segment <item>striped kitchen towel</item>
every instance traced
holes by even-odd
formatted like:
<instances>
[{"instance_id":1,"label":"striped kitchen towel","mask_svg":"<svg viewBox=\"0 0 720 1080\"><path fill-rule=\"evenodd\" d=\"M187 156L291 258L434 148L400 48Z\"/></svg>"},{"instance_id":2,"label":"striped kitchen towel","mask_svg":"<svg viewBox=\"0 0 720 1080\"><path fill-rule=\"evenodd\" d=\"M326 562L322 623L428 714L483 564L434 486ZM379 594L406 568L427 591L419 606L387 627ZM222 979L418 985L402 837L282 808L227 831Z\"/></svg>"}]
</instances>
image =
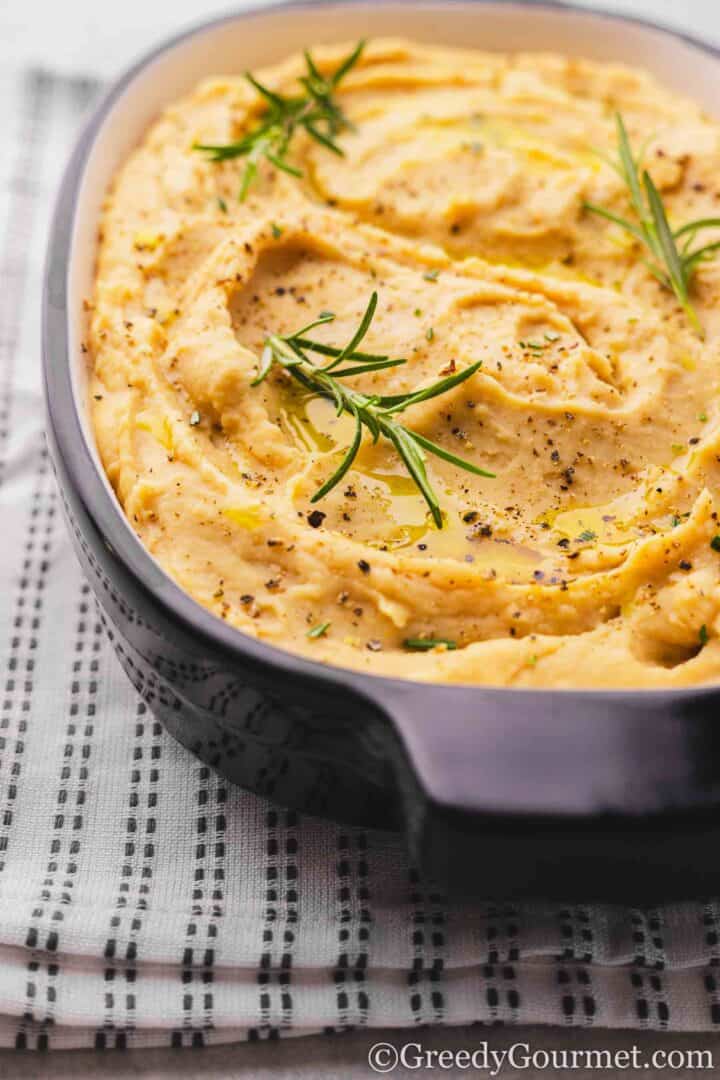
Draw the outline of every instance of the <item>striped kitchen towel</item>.
<instances>
[{"instance_id":1,"label":"striped kitchen towel","mask_svg":"<svg viewBox=\"0 0 720 1080\"><path fill-rule=\"evenodd\" d=\"M303 818L229 785L168 738L133 692L114 659L59 519L56 492L42 436L38 320L40 280L50 205L79 115L97 90L93 82L34 71L0 85L5 151L0 157L0 663L0 1046L30 1047L192 1045L350 1027L491 1022L707 1030L720 1025L720 904L686 904L651 910L527 905L450 905L408 867L399 839Z\"/></svg>"}]
</instances>

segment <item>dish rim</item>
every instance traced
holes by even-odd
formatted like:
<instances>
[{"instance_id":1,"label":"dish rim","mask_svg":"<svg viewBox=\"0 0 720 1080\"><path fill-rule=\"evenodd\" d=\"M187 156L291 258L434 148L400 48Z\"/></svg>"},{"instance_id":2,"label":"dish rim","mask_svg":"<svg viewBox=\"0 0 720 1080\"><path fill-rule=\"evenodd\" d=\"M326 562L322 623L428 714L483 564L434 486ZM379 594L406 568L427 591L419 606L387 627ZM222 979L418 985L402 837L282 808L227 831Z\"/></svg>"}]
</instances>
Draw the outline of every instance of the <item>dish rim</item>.
<instances>
[{"instance_id":1,"label":"dish rim","mask_svg":"<svg viewBox=\"0 0 720 1080\"><path fill-rule=\"evenodd\" d=\"M116 77L97 103L78 135L64 171L52 215L44 272L42 311L42 361L47 422L73 486L85 510L99 532L131 577L171 616L227 656L241 655L244 663L269 679L282 675L297 683L316 686L320 682L340 693L351 688L373 705L398 696L410 687L517 696L574 696L580 699L654 704L670 697L694 700L712 695L720 687L713 684L663 688L523 688L471 683L437 682L389 676L322 662L263 641L222 620L184 590L152 556L130 525L117 498L105 482L88 443L73 382L73 360L70 353L69 283L74 227L82 206L80 196L85 169L95 142L110 113L132 82L153 62L197 36L231 22L280 12L327 6L323 0L271 0L202 20L156 43ZM581 6L566 0L504 0L503 7L526 9L530 16L543 10L604 19L658 32L699 50L720 61L720 48L680 29L642 16L609 10L601 5ZM426 0L423 6L445 7L493 4L498 0ZM335 0L347 7L367 5L367 0ZM417 0L393 0L410 8Z\"/></svg>"}]
</instances>

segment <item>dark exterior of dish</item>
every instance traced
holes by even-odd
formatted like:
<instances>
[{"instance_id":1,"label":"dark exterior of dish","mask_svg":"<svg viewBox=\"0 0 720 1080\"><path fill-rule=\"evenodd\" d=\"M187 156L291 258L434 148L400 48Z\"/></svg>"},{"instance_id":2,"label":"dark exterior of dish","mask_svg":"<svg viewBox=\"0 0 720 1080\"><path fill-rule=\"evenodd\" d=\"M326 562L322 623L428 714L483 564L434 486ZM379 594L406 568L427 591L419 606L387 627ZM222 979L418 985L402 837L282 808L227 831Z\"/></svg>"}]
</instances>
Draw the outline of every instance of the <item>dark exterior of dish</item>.
<instances>
[{"instance_id":1,"label":"dark exterior of dish","mask_svg":"<svg viewBox=\"0 0 720 1080\"><path fill-rule=\"evenodd\" d=\"M351 676L339 692L319 678L313 685L259 670L244 654L242 635L229 653L191 624L175 619L127 569L107 538L100 534L73 487L51 428L51 447L71 537L117 654L135 689L178 741L237 784L307 813L378 828L407 828L413 852L443 886L492 898L536 896L567 900L656 901L673 897L699 897L720 891L720 871L715 854L720 836L720 784L720 727L715 716L717 691L664 696L500 691L378 682L378 704L358 693Z\"/></svg>"},{"instance_id":2,"label":"dark exterior of dish","mask_svg":"<svg viewBox=\"0 0 720 1080\"><path fill-rule=\"evenodd\" d=\"M276 676L274 688L244 660L242 653L226 654L191 626L172 619L127 570L106 538L102 537L74 493L55 443L51 444L65 518L79 561L98 601L101 618L121 664L138 693L177 740L232 781L278 802L319 815L385 828L399 822L392 798L384 746L370 735L371 724L353 708L352 693L308 695L305 689Z\"/></svg>"},{"instance_id":3,"label":"dark exterior of dish","mask_svg":"<svg viewBox=\"0 0 720 1080\"><path fill-rule=\"evenodd\" d=\"M58 202L48 256L43 322L48 434L71 536L121 663L136 689L173 735L199 757L238 784L305 812L378 828L406 828L413 854L445 885L490 898L540 896L569 900L658 901L672 897L699 897L720 893L720 728L716 714L720 688L662 692L519 691L417 684L325 667L258 642L229 627L194 602L164 575L135 537L103 481L84 437L73 391L69 358L67 272L80 178L92 141L110 106L135 72L134 68L107 97L84 132L68 168Z\"/></svg>"}]
</instances>

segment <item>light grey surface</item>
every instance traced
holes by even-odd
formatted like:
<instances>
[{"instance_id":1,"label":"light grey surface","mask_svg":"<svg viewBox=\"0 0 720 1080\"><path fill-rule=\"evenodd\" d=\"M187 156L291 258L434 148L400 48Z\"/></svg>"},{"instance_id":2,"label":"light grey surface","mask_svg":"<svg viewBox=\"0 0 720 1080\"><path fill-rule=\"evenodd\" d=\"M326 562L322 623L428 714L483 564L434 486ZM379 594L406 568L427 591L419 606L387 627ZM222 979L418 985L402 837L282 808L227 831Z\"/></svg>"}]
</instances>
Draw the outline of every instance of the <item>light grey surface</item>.
<instances>
[{"instance_id":1,"label":"light grey surface","mask_svg":"<svg viewBox=\"0 0 720 1080\"><path fill-rule=\"evenodd\" d=\"M4 0L0 5L0 49L4 66L23 64L30 61L73 73L84 71L109 79L138 54L163 37L203 19L243 7L241 0L155 0L125 0L112 6L112 17L108 6L93 0L70 0L66 3L53 3L49 0ZM686 30L720 39L720 5L717 0L597 0L597 5L610 10L625 11L662 21ZM584 6L593 7L593 0L576 0ZM258 7L264 0L251 0Z\"/></svg>"},{"instance_id":2,"label":"light grey surface","mask_svg":"<svg viewBox=\"0 0 720 1080\"><path fill-rule=\"evenodd\" d=\"M115 1077L246 1078L256 1080L345 1080L373 1076L367 1064L367 1049L383 1039L398 1043L421 1040L426 1048L474 1048L484 1039L497 1050L522 1041L540 1050L554 1047L608 1049L638 1046L649 1056L656 1049L711 1049L718 1064L711 1072L645 1069L641 1074L647 1077L666 1075L685 1080L702 1075L720 1075L720 1036L690 1036L553 1029L482 1029L466 1029L344 1035L294 1039L279 1044L265 1043L218 1047L200 1052L140 1051L134 1053L97 1055L84 1052L57 1053L51 1058L0 1052L0 1076L5 1080L28 1078ZM65 71L83 72L108 78L162 37L209 16L241 5L197 0L126 0L112 7L89 0L70 0L65 5L44 0L4 0L0 5L0 72L31 63ZM600 0L601 6L654 18L720 42L720 0ZM506 1068L500 1074L504 1080L513 1080L538 1074ZM455 1069L434 1073L443 1076L489 1075ZM581 1069L569 1074L579 1080L606 1074ZM417 1071L398 1069L391 1074L396 1077L417 1076ZM590 0L577 0L592 7Z\"/></svg>"}]
</instances>

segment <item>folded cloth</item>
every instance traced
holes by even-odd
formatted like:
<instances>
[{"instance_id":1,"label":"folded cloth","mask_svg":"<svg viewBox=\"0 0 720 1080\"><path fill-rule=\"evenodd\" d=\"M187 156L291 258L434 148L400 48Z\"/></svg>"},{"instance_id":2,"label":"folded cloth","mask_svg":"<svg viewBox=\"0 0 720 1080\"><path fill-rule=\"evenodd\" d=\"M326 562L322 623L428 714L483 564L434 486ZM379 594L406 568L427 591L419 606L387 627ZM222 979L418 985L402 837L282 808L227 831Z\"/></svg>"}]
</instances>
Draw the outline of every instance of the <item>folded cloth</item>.
<instances>
[{"instance_id":1,"label":"folded cloth","mask_svg":"<svg viewBox=\"0 0 720 1080\"><path fill-rule=\"evenodd\" d=\"M0 158L0 655L3 688L0 709L0 1046L30 1047L192 1045L352 1027L491 1022L708 1030L720 1024L719 943L720 903L686 904L649 910L575 906L448 903L409 868L399 838L299 817L229 785L170 739L138 699L118 667L63 530L41 425L38 325L39 281L51 200L78 116L97 88L91 81L32 71L4 94L6 150Z\"/></svg>"}]
</instances>

